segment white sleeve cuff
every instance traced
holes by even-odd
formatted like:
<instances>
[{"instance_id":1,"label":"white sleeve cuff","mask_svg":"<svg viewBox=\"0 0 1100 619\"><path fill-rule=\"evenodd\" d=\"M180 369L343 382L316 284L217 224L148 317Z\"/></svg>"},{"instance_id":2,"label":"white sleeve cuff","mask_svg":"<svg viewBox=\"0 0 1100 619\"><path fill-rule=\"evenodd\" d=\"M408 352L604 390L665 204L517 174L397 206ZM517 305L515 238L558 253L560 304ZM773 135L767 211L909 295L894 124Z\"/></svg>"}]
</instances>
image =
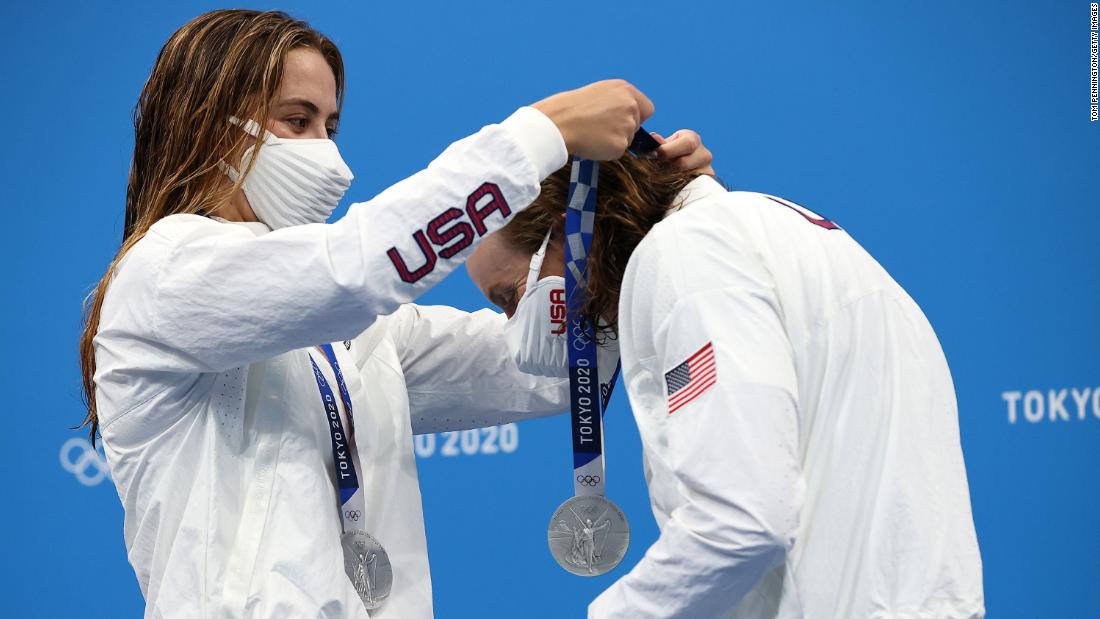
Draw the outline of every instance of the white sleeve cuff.
<instances>
[{"instance_id":1,"label":"white sleeve cuff","mask_svg":"<svg viewBox=\"0 0 1100 619\"><path fill-rule=\"evenodd\" d=\"M528 106L520 108L500 124L506 128L519 145L538 172L540 182L567 164L568 154L563 137L555 124L544 114L535 108Z\"/></svg>"}]
</instances>

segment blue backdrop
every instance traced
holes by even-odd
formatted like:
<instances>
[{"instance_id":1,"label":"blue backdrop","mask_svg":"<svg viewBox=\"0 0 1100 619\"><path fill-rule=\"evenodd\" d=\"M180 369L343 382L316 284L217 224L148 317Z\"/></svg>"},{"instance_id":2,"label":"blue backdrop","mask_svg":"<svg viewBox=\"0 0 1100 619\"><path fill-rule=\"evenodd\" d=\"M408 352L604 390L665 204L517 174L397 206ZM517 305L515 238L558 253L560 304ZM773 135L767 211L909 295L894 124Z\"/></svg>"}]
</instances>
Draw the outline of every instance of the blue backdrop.
<instances>
[{"instance_id":1,"label":"blue backdrop","mask_svg":"<svg viewBox=\"0 0 1100 619\"><path fill-rule=\"evenodd\" d=\"M828 214L852 233L918 300L937 329L953 370L991 617L1100 617L1100 543L1097 533L1100 418L1098 190L1100 123L1090 122L1089 2L853 2L844 4L708 2L498 2L432 3L271 4L307 19L338 42L346 57L349 85L339 145L357 176L348 200L364 200L423 166L450 142L547 94L609 76L627 77L658 104L649 128L665 132L687 126L702 132L721 176L735 187L780 194ZM76 351L82 297L100 276L119 242L132 137L130 112L157 52L172 31L215 3L65 3L10 1L0 7L6 31L2 40L4 225L0 249L8 280L0 312L5 355L0 381L8 438L0 457L6 490L0 514L2 612L7 617L138 617L144 605L125 554L117 495L71 427L82 419ZM418 441L437 612L440 617L578 617L591 598L635 563L657 534L646 500L637 432L620 392L608 415L609 492L631 516L635 537L623 566L606 577L582 579L566 575L547 556L544 530L550 512L571 491L567 417L520 423L505 450L486 455L477 434ZM422 300L473 309L485 304L462 273L455 274Z\"/></svg>"}]
</instances>

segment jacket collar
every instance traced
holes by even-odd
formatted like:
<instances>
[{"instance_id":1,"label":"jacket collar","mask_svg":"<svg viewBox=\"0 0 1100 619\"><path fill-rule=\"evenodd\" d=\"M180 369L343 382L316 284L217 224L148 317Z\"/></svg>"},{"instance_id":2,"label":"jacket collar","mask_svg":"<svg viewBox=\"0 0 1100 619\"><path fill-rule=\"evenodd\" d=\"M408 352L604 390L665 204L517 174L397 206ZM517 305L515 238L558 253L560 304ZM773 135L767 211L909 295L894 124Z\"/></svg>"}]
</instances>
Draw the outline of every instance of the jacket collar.
<instances>
[{"instance_id":1,"label":"jacket collar","mask_svg":"<svg viewBox=\"0 0 1100 619\"><path fill-rule=\"evenodd\" d=\"M253 233L256 236L260 236L271 231L271 229L265 224L261 222L239 222L231 221L215 216L210 216L211 219L221 222L241 226Z\"/></svg>"},{"instance_id":2,"label":"jacket collar","mask_svg":"<svg viewBox=\"0 0 1100 619\"><path fill-rule=\"evenodd\" d=\"M711 196L720 194L724 194L728 192L726 188L714 178L708 175L701 175L690 182L682 189L673 201L673 205L667 212L665 217L686 207L690 204Z\"/></svg>"}]
</instances>

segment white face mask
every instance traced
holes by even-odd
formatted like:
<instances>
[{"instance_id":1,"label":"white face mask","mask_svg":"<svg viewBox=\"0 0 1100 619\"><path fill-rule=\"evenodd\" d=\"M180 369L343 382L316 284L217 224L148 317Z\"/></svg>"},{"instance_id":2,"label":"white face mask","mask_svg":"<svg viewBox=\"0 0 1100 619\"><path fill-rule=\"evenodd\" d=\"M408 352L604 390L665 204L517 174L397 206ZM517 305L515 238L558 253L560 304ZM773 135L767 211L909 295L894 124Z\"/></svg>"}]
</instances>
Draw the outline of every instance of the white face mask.
<instances>
[{"instance_id":1,"label":"white face mask","mask_svg":"<svg viewBox=\"0 0 1100 619\"><path fill-rule=\"evenodd\" d=\"M565 282L562 276L554 276L538 279L550 236L548 232L540 248L531 260L525 293L519 302L515 313L507 322L504 328L506 345L521 371L535 375L560 378L568 376L568 362L565 333L567 328Z\"/></svg>"},{"instance_id":2,"label":"white face mask","mask_svg":"<svg viewBox=\"0 0 1100 619\"><path fill-rule=\"evenodd\" d=\"M264 130L263 144L258 156L242 187L251 207L257 218L272 229L312 223L325 223L355 177L341 157L336 145L331 139L282 139ZM236 118L230 118L230 122L239 125L250 135L256 136L260 128L253 120L243 122ZM245 169L254 153L254 147L249 147L242 156L241 169ZM222 168L234 182L238 177L239 171L225 164Z\"/></svg>"}]
</instances>

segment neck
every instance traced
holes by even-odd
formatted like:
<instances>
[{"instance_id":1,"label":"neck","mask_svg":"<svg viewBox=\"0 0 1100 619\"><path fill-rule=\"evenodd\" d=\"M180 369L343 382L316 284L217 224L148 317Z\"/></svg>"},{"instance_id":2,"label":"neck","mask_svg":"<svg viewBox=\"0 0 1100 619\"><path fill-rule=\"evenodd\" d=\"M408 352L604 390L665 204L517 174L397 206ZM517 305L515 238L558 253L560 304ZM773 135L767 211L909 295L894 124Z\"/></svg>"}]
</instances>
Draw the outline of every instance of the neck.
<instances>
[{"instance_id":1,"label":"neck","mask_svg":"<svg viewBox=\"0 0 1100 619\"><path fill-rule=\"evenodd\" d=\"M238 189L233 195L230 201L218 209L217 215L225 220L235 222L258 222L259 220L256 216L242 190Z\"/></svg>"}]
</instances>

